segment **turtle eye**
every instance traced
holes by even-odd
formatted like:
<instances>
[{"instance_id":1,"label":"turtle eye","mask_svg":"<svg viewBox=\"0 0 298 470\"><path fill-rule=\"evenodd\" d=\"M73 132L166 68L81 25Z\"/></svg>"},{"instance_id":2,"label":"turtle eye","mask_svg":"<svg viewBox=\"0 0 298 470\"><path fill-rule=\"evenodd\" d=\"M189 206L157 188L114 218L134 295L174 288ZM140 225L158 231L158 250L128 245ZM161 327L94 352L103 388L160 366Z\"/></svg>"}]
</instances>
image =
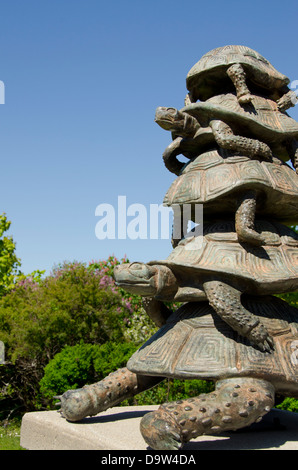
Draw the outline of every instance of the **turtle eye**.
<instances>
[{"instance_id":1,"label":"turtle eye","mask_svg":"<svg viewBox=\"0 0 298 470\"><path fill-rule=\"evenodd\" d=\"M130 265L130 271L134 276L139 277L145 278L149 279L152 275L154 270L150 267L143 263L142 263L135 262Z\"/></svg>"},{"instance_id":2,"label":"turtle eye","mask_svg":"<svg viewBox=\"0 0 298 470\"><path fill-rule=\"evenodd\" d=\"M142 263L134 262L135 263L131 263L130 268L134 270L140 270L142 269L144 265Z\"/></svg>"}]
</instances>

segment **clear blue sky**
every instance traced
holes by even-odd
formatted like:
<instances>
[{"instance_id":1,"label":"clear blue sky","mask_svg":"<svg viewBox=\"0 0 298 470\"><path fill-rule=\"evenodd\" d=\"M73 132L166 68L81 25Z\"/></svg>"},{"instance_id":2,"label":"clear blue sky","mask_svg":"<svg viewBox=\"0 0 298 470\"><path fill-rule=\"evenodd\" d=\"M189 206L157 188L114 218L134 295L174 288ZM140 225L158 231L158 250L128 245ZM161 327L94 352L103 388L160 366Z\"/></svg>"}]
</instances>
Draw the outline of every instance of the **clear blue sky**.
<instances>
[{"instance_id":1,"label":"clear blue sky","mask_svg":"<svg viewBox=\"0 0 298 470\"><path fill-rule=\"evenodd\" d=\"M0 78L5 84L5 104L0 106L0 154L1 162L0 213L5 212L12 223L10 231L17 245L17 255L21 258L23 271L27 273L37 269L50 270L54 264L68 260L88 261L105 258L112 254L121 257L125 254L133 261L165 258L171 250L170 240L98 240L95 235L96 218L95 209L99 204L108 203L117 207L117 195L126 195L128 204L160 204L174 177L163 165L162 153L171 140L170 135L153 122L156 106L182 107L186 92L185 81L187 72L202 55L213 48L228 44L243 44L257 50L292 80L298 79L297 47L297 2L261 1L241 2L237 1L159 0L142 1L62 0L0 0L1 25L0 30ZM298 120L297 108L291 109L290 115Z\"/></svg>"}]
</instances>

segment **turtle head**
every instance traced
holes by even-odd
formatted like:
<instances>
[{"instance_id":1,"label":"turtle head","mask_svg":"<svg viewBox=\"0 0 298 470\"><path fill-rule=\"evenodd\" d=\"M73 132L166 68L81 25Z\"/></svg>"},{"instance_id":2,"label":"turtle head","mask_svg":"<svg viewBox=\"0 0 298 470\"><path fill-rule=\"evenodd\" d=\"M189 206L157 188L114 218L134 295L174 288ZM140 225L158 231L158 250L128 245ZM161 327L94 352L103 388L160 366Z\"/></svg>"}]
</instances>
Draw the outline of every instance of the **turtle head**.
<instances>
[{"instance_id":1,"label":"turtle head","mask_svg":"<svg viewBox=\"0 0 298 470\"><path fill-rule=\"evenodd\" d=\"M155 122L161 127L166 130L172 131L175 135L185 137L193 137L197 131L200 126L197 120L192 116L184 112L182 112L172 107L157 107L155 114Z\"/></svg>"},{"instance_id":2,"label":"turtle head","mask_svg":"<svg viewBox=\"0 0 298 470\"><path fill-rule=\"evenodd\" d=\"M137 262L127 263L114 267L114 277L117 286L121 287L130 293L140 295L146 297L153 297L167 300L171 300L178 288L177 280L170 269L162 265L153 265Z\"/></svg>"},{"instance_id":3,"label":"turtle head","mask_svg":"<svg viewBox=\"0 0 298 470\"><path fill-rule=\"evenodd\" d=\"M172 131L177 130L173 128L178 125L179 121L179 112L176 108L170 107L159 107L156 109L155 116L155 122L161 127L166 130Z\"/></svg>"}]
</instances>

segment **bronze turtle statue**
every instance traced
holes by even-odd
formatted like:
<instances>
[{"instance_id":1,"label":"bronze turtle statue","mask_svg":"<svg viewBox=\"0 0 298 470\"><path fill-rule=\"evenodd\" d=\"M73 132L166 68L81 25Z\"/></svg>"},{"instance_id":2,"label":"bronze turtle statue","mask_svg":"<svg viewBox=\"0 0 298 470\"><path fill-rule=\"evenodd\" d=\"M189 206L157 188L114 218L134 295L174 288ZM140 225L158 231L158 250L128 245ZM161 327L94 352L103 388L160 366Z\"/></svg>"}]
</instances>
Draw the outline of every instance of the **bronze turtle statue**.
<instances>
[{"instance_id":1,"label":"bronze turtle statue","mask_svg":"<svg viewBox=\"0 0 298 470\"><path fill-rule=\"evenodd\" d=\"M204 224L203 236L192 236L192 232L183 239L165 260L142 263L123 264L114 268L115 283L129 292L161 301L178 301L183 302L208 300L219 316L241 335L263 350L270 350L272 342L264 326L247 312L241 303L242 294L264 295L279 294L298 290L298 235L290 229L280 224L257 220L256 225L264 241L262 247L254 247L239 243L233 221L227 221Z\"/></svg>"},{"instance_id":2,"label":"bronze turtle statue","mask_svg":"<svg viewBox=\"0 0 298 470\"><path fill-rule=\"evenodd\" d=\"M273 101L258 95L252 95L250 104L240 105L235 94L229 93L222 95L218 95L204 102L194 103L186 106L179 111L174 108L159 107L156 109L155 120L162 128L172 131L173 141L164 154L164 161L168 170L178 175L183 166L182 162L177 161L177 155L182 154L189 158L193 158L212 146L217 145L222 148L255 158L271 160L272 154L285 162L291 159L294 169L298 168L298 123L284 112L279 111L277 104Z\"/></svg>"},{"instance_id":3,"label":"bronze turtle statue","mask_svg":"<svg viewBox=\"0 0 298 470\"><path fill-rule=\"evenodd\" d=\"M204 101L215 95L232 91L236 91L238 100L240 104L245 104L251 100L251 91L255 91L276 100L280 110L284 110L294 105L297 101L296 93L288 88L289 78L278 71L259 53L246 46L236 45L230 45L214 49L204 55L191 69L187 74L186 83L189 94L190 103L199 100Z\"/></svg>"},{"instance_id":4,"label":"bronze turtle statue","mask_svg":"<svg viewBox=\"0 0 298 470\"><path fill-rule=\"evenodd\" d=\"M144 439L151 448L157 450L176 450L192 439L205 434L216 434L249 426L258 421L273 408L276 395L298 397L298 310L276 297L266 296L256 298L244 295L243 302L246 308L259 322L263 322L274 342L274 349L270 352L262 352L253 347L240 337L223 321L217 316L211 306L206 302L193 302L187 303L171 314L164 326L131 357L125 368L116 371L97 383L85 386L80 389L66 391L59 399L60 411L63 417L70 421L79 421L85 417L95 415L145 390L153 387L165 378L193 379L195 378L215 382L215 391L186 399L163 404L155 411L147 413L141 420L140 429Z\"/></svg>"},{"instance_id":5,"label":"bronze turtle statue","mask_svg":"<svg viewBox=\"0 0 298 470\"><path fill-rule=\"evenodd\" d=\"M242 428L260 420L274 405L276 395L298 397L298 310L272 294L292 292L298 289L298 235L282 224L256 219L254 226L262 241L262 246L253 246L240 239L237 224L238 207L236 211L236 229L234 220L218 220L227 216L220 208L216 221L205 225L202 237L187 233L166 260L119 265L114 270L115 283L130 292L144 296L148 312L161 328L129 360L126 367L116 371L97 383L75 390L66 391L60 398L60 412L68 421L78 421L87 416L94 415L154 386L165 378L191 379L196 378L214 381L215 391L204 395L161 405L156 411L146 414L141 421L141 432L148 445L157 450L176 450L197 436ZM206 70L207 74L196 71L188 77L192 101L198 90L208 90L204 103L194 103L182 109L183 131L174 126L174 131L178 133L169 152L169 162L174 162L180 150L192 159L187 170L180 167L182 187L188 191L185 178L188 173L198 176L196 165L206 164L204 176L213 166L217 171L229 163L232 170L241 169L241 185L250 162L251 169L258 168L257 174L266 173L266 178L260 178L260 187L253 187L254 194L248 197L244 190L244 201L257 202L258 190L265 187L278 167L281 175L296 176L282 161L276 159L286 147L286 141L297 138L295 133L279 124L287 122L277 114L289 105L288 79L274 71L269 63L255 52L241 46L228 46L219 52L221 64L213 69L211 64L216 62L217 53L209 54ZM276 190L276 199L288 196L284 190L285 182L279 181L281 192L271 181L264 200L266 216L271 202L265 202ZM238 97L231 93L231 89L223 89L219 97L211 81L225 83L225 76L232 77ZM247 228L251 228L252 216L256 212L241 202L241 218L248 218ZM165 305L166 301L186 302L173 313ZM296 202L286 200L287 208L296 218ZM225 104L231 95L241 110ZM276 110L277 124L272 122L273 106ZM252 174L248 172L248 189L251 190ZM192 190L190 202L195 203L196 193ZM180 205L184 192L180 191L178 201ZM229 187L220 198L228 197ZM172 198L181 188L173 189ZM265 113L259 103L263 99ZM200 185L195 178L196 192ZM208 195L205 205L213 199ZM295 201L296 183L293 179Z\"/></svg>"},{"instance_id":6,"label":"bronze turtle statue","mask_svg":"<svg viewBox=\"0 0 298 470\"><path fill-rule=\"evenodd\" d=\"M173 142L169 145L163 155L166 168L180 176L172 185L164 201L165 205L175 205L203 203L206 217L216 214L217 210L236 213L236 229L240 240L254 244L262 244L262 239L254 228L255 211L267 214L264 208L269 209L269 216L290 223L297 223L298 219L296 196L298 192L298 178L288 165L282 165L282 161L288 161L291 157L294 168L298 169L298 123L285 113L279 111L275 102L260 96L253 96L250 104L240 106L235 95L231 94L220 95L201 103L197 103L187 106L180 111L171 108L157 107L155 120L163 128L172 131ZM187 166L176 158L180 153L192 160ZM254 161L245 163L245 155ZM278 191L275 183L278 174ZM173 239L173 246L178 242Z\"/></svg>"},{"instance_id":7,"label":"bronze turtle statue","mask_svg":"<svg viewBox=\"0 0 298 470\"><path fill-rule=\"evenodd\" d=\"M298 221L298 176L291 167L274 157L271 162L255 160L243 155L232 155L227 151L220 149L215 149L203 153L185 164L179 176L173 181L164 198L163 205L173 208L174 218L173 227L177 226L178 230L173 232L173 247L182 238L184 229L183 220L185 216L184 205L192 208L189 212L191 219L196 222L195 204L202 204L204 212L204 222L220 218L233 216L239 241L259 245L263 244L262 236L255 230L255 217L263 218L268 217L288 225L295 225Z\"/></svg>"}]
</instances>

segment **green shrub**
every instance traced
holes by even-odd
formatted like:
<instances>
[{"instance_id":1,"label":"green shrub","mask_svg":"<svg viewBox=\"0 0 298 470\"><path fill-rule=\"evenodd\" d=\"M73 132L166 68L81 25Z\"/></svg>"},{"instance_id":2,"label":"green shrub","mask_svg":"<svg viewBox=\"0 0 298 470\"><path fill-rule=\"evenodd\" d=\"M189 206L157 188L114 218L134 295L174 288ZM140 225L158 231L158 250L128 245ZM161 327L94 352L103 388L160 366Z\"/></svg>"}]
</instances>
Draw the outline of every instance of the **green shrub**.
<instances>
[{"instance_id":1,"label":"green shrub","mask_svg":"<svg viewBox=\"0 0 298 470\"><path fill-rule=\"evenodd\" d=\"M81 343L79 345L66 347L51 360L44 370L44 375L40 382L40 391L44 398L48 399L50 406L52 403L53 396L61 394L68 390L82 387L82 386L100 381L110 373L120 368L125 367L128 360L137 348L131 343L118 343L108 342L101 346ZM136 405L159 404L164 402L196 396L202 393L208 393L214 389L214 384L199 380L177 380L170 379L164 381L160 384L152 389L142 392L130 400L126 400L120 405Z\"/></svg>"},{"instance_id":2,"label":"green shrub","mask_svg":"<svg viewBox=\"0 0 298 470\"><path fill-rule=\"evenodd\" d=\"M276 406L276 408L280 409L294 412L298 412L298 399L288 397L284 399L283 402Z\"/></svg>"},{"instance_id":3,"label":"green shrub","mask_svg":"<svg viewBox=\"0 0 298 470\"><path fill-rule=\"evenodd\" d=\"M297 292L293 292L291 293L287 293L280 295L276 296L279 297L285 301L289 304L298 309L298 294Z\"/></svg>"},{"instance_id":4,"label":"green shrub","mask_svg":"<svg viewBox=\"0 0 298 470\"><path fill-rule=\"evenodd\" d=\"M52 399L54 395L61 394L70 389L80 388L82 386L96 382L102 379L111 372L125 366L130 357L137 348L133 344L108 342L102 345L86 344L82 342L75 346L67 346L48 363L44 370L44 375L40 382L40 390L42 395L47 399Z\"/></svg>"},{"instance_id":5,"label":"green shrub","mask_svg":"<svg viewBox=\"0 0 298 470\"><path fill-rule=\"evenodd\" d=\"M103 273L89 270L83 263L68 263L55 269L53 273L38 283L28 279L18 284L15 289L0 300L0 340L4 341L7 360L14 362L20 358L24 359L37 360L44 365L58 352L67 345L76 345L82 340L87 343L103 344L107 341L121 341L123 337L123 331L125 327L125 319L131 315L131 311L111 281Z\"/></svg>"},{"instance_id":6,"label":"green shrub","mask_svg":"<svg viewBox=\"0 0 298 470\"><path fill-rule=\"evenodd\" d=\"M26 411L30 411L42 406L39 391L39 382L43 375L43 370L52 358L66 346L73 346L82 342L100 345L110 341L124 343L127 324L134 312L128 301L116 288L112 278L103 267L96 269L81 263L65 263L56 267L51 274L43 279L37 279L33 277L24 277L16 284L15 288L0 299L0 339L5 345L6 364L0 367L0 399L6 399L6 403L13 401L18 406L23 406Z\"/></svg>"},{"instance_id":7,"label":"green shrub","mask_svg":"<svg viewBox=\"0 0 298 470\"><path fill-rule=\"evenodd\" d=\"M208 393L214 390L214 383L195 379L188 380L166 379L165 380L152 389L143 392L137 395L133 398L122 403L122 405L141 405L160 404L171 401L181 400L197 396L202 393Z\"/></svg>"}]
</instances>

